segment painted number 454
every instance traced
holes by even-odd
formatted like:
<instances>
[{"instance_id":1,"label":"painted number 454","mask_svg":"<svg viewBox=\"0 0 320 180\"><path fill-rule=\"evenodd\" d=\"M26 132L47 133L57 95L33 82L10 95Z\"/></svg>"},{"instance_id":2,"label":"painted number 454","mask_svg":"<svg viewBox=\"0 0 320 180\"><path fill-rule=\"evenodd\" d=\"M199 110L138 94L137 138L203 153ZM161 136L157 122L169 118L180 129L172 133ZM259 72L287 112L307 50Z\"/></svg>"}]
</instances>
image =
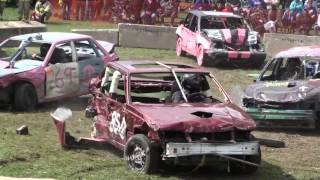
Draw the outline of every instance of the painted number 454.
<instances>
[{"instance_id":1,"label":"painted number 454","mask_svg":"<svg viewBox=\"0 0 320 180\"><path fill-rule=\"evenodd\" d=\"M115 135L119 135L121 139L124 139L126 131L126 124L125 117L122 117L122 121L120 123L120 113L119 113L115 111L112 112L112 117L111 121L109 125L109 129L110 133L114 133Z\"/></svg>"}]
</instances>

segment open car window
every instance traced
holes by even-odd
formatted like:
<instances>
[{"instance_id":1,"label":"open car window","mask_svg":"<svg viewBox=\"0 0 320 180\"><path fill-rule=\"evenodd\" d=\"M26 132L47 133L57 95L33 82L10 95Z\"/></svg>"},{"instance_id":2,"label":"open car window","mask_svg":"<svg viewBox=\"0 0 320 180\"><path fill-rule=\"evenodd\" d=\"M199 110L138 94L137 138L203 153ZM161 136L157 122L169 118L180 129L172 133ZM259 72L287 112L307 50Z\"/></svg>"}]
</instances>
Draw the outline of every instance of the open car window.
<instances>
[{"instance_id":1,"label":"open car window","mask_svg":"<svg viewBox=\"0 0 320 180\"><path fill-rule=\"evenodd\" d=\"M86 40L83 40L79 41L75 41L74 43L75 47L76 55L78 61L87 60L93 58L100 57L102 54L103 53L95 48L98 47L91 42L92 41Z\"/></svg>"},{"instance_id":2,"label":"open car window","mask_svg":"<svg viewBox=\"0 0 320 180\"><path fill-rule=\"evenodd\" d=\"M302 69L304 73L306 79L320 79L320 58L306 58L303 62L303 67Z\"/></svg>"},{"instance_id":3,"label":"open car window","mask_svg":"<svg viewBox=\"0 0 320 180\"><path fill-rule=\"evenodd\" d=\"M320 78L320 64L320 60L319 58L309 57L288 57L290 58L285 57L287 58L282 58L274 59L263 72L261 78L262 81L282 81L299 80L312 79L316 79Z\"/></svg>"},{"instance_id":4,"label":"open car window","mask_svg":"<svg viewBox=\"0 0 320 180\"><path fill-rule=\"evenodd\" d=\"M187 29L188 28L190 27L190 23L192 19L193 16L190 12L186 17L184 21L184 25Z\"/></svg>"},{"instance_id":5,"label":"open car window","mask_svg":"<svg viewBox=\"0 0 320 180\"><path fill-rule=\"evenodd\" d=\"M104 76L102 79L101 86L101 91L108 96L113 99L122 103L125 103L125 95L124 76L118 71L109 67L107 67L105 71Z\"/></svg>"},{"instance_id":6,"label":"open car window","mask_svg":"<svg viewBox=\"0 0 320 180\"><path fill-rule=\"evenodd\" d=\"M132 103L183 103L185 102L180 88L172 73L135 73L130 76L129 89L129 93ZM176 73L178 78L181 85L189 103L197 103L201 102L205 103L222 102L224 96L222 94L216 87L216 86L211 80L208 74L202 73ZM186 79L191 77L197 79L197 83L193 83L193 79L189 81Z\"/></svg>"},{"instance_id":7,"label":"open car window","mask_svg":"<svg viewBox=\"0 0 320 180\"><path fill-rule=\"evenodd\" d=\"M70 42L66 43L60 44L55 47L49 60L49 64L65 63L69 63L75 61L75 56L73 54L72 47Z\"/></svg>"}]
</instances>

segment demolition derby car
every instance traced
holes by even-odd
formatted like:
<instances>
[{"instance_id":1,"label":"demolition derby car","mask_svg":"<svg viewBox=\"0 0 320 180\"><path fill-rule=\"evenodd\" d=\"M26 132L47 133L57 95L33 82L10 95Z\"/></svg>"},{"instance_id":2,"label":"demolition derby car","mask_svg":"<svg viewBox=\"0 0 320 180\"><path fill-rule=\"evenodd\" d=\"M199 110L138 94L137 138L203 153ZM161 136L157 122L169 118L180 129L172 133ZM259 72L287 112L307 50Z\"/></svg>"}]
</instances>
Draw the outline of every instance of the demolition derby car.
<instances>
[{"instance_id":1,"label":"demolition derby car","mask_svg":"<svg viewBox=\"0 0 320 180\"><path fill-rule=\"evenodd\" d=\"M270 61L266 65L259 76L254 83L248 86L245 91L243 99L243 103L247 111L257 123L261 127L271 127L316 128L320 129L320 46L308 46L304 47L295 47L279 53Z\"/></svg>"},{"instance_id":2,"label":"demolition derby car","mask_svg":"<svg viewBox=\"0 0 320 180\"><path fill-rule=\"evenodd\" d=\"M0 104L10 105L17 110L31 110L39 103L55 100L67 97L76 96L88 93L88 88L90 80L100 74L107 62L117 60L118 58L114 51L114 45L110 43L102 41L97 41L89 36L71 33L57 33L46 32L42 33L38 33L21 35L12 37L4 41L0 45Z\"/></svg>"},{"instance_id":3,"label":"demolition derby car","mask_svg":"<svg viewBox=\"0 0 320 180\"><path fill-rule=\"evenodd\" d=\"M214 162L219 162L232 172L252 173L257 170L261 160L260 147L257 141L252 140L251 132L255 127L255 123L243 110L232 103L228 95L213 75L204 70L187 65L142 61L119 61L108 63L104 73L99 77L91 81L90 90L93 96L86 111L86 117L92 117L94 121L91 136L91 141L107 142L124 151L124 159L128 169L139 172L154 173L162 162L173 165L189 165L210 164ZM65 122L59 117L59 113L52 113L62 146L67 147L72 145L65 134Z\"/></svg>"},{"instance_id":4,"label":"demolition derby car","mask_svg":"<svg viewBox=\"0 0 320 180\"><path fill-rule=\"evenodd\" d=\"M181 25L176 30L177 37L176 44L176 53L178 57L187 53L196 57L198 65L217 65L222 63L229 62L235 65L242 64L251 65L249 66L257 67L261 66L266 56L259 37L258 32L252 31L250 27L241 16L236 15L232 13L209 11L200 11L196 10L194 11L190 11Z\"/></svg>"}]
</instances>

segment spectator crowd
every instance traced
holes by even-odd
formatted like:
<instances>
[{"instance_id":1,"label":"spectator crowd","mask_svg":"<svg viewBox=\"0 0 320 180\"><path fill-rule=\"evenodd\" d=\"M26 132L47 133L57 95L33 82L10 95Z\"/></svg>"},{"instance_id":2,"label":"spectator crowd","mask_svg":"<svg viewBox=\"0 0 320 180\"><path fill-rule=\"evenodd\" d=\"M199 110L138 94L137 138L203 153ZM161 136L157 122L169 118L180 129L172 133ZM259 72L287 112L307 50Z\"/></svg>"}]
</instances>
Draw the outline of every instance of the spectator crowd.
<instances>
[{"instance_id":1,"label":"spectator crowd","mask_svg":"<svg viewBox=\"0 0 320 180\"><path fill-rule=\"evenodd\" d=\"M180 10L193 9L219 11L226 12L230 12L241 15L253 26L253 28L261 33L270 32L286 31L290 33L308 33L313 28L316 32L320 30L320 20L319 16L320 12L320 0L229 0L140 0L37 0L33 9L31 6L33 0L17 0L17 9L19 16L19 20L27 20L31 19L44 23L53 15L57 15L65 20L99 20L115 22L123 22L149 24L166 24L175 25L179 22L178 17ZM0 20L1 20L8 0L0 0ZM182 9L182 4L188 4L187 9Z\"/></svg>"}]
</instances>

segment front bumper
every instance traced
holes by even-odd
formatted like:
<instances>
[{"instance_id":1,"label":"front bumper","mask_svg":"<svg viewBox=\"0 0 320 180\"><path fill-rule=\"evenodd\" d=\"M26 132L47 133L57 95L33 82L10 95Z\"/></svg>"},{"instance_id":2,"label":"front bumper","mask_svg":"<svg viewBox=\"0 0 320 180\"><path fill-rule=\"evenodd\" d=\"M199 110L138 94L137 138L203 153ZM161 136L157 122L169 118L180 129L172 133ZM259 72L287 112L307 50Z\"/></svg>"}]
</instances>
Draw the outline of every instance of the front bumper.
<instances>
[{"instance_id":1,"label":"front bumper","mask_svg":"<svg viewBox=\"0 0 320 180\"><path fill-rule=\"evenodd\" d=\"M313 128L315 127L316 115L314 111L312 110L298 110L284 109L252 108L246 108L245 110L256 122L258 127L269 127L275 128L280 127L280 128L284 127L289 128Z\"/></svg>"},{"instance_id":2,"label":"front bumper","mask_svg":"<svg viewBox=\"0 0 320 180\"><path fill-rule=\"evenodd\" d=\"M264 61L266 57L266 53L261 51L231 51L220 49L212 49L211 51L210 49L207 53L209 57L214 59L217 60L222 59L220 60L237 61L244 61L248 60L253 61Z\"/></svg>"},{"instance_id":3,"label":"front bumper","mask_svg":"<svg viewBox=\"0 0 320 180\"><path fill-rule=\"evenodd\" d=\"M186 156L207 155L255 155L259 154L259 144L256 140L251 142L227 143L219 143L221 144L213 143L167 143L166 146L165 153L163 157L165 158L180 157Z\"/></svg>"}]
</instances>

